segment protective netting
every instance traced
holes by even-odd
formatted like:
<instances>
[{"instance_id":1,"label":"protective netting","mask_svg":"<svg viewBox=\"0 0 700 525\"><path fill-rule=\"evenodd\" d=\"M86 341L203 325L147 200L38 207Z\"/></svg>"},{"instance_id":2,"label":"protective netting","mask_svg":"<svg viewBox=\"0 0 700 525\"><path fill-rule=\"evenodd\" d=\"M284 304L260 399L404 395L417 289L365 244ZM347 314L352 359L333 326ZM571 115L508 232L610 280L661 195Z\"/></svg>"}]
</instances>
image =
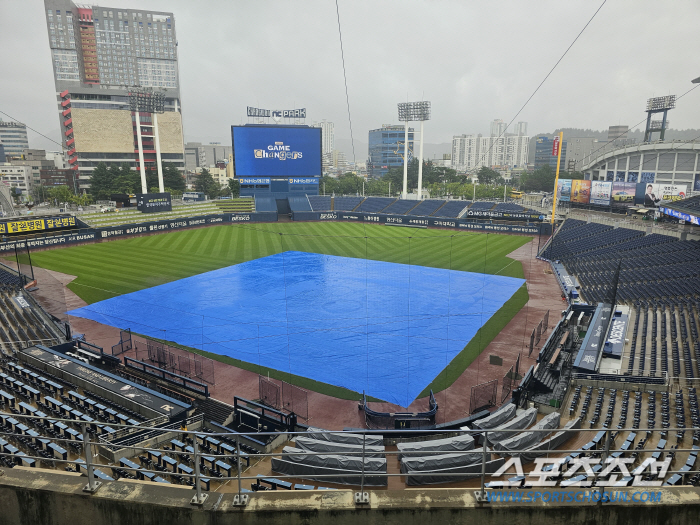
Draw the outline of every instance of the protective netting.
<instances>
[{"instance_id":1,"label":"protective netting","mask_svg":"<svg viewBox=\"0 0 700 525\"><path fill-rule=\"evenodd\" d=\"M497 399L498 379L490 381L471 387L470 406L469 413L473 414L483 409L491 407L496 405Z\"/></svg>"}]
</instances>

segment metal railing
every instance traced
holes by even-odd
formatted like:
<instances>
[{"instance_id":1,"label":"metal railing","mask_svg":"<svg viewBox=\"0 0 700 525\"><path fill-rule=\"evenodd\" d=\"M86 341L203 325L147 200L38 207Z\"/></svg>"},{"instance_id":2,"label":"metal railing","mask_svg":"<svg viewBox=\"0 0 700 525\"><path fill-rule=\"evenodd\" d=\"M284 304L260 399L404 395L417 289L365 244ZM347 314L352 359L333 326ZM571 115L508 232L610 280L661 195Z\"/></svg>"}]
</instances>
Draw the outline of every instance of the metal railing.
<instances>
[{"instance_id":1,"label":"metal railing","mask_svg":"<svg viewBox=\"0 0 700 525\"><path fill-rule=\"evenodd\" d=\"M476 500L482 503L488 500L486 489L507 487L524 488L535 486L547 477L550 486L569 474L559 469L578 458L586 457L584 468L587 477L559 487L589 487L603 492L610 487L640 486L630 482L634 479L646 487L661 485L664 480L641 480L651 465L651 476L660 475L668 480L677 474L680 484L684 484L688 477L697 475L696 479L700 478L700 470L694 465L700 447L688 448L650 449L615 448L613 444L616 437L629 433L639 434L646 433L647 438L654 432L663 432L670 436L674 433L682 438L686 433L696 432L700 429L676 428L672 427L663 429L652 428L590 429L506 429L436 431L424 430L416 431L417 437L424 440L434 434L438 437L471 435L477 440L482 439L482 450L472 449L463 452L481 455L481 461L466 465L472 472L440 472L440 477L462 481L469 479L479 479L479 490L475 492ZM236 480L238 488L233 505L247 505L250 491L245 491L242 485L244 481L263 482L283 481L278 485L292 487L285 480L311 479L330 482L349 475L360 481L349 485L361 488L355 495L356 504L369 503L369 495L364 491L371 476L392 477L412 476L417 479L435 475L435 471L386 472L366 471L365 465L370 456L378 454L376 449L366 450L367 437L378 436L407 435L407 430L356 430L351 433L324 431L334 435L351 434L362 436L362 451L346 452L341 455L362 459L362 470L329 474L297 475L274 474L274 476L246 475L242 472L242 461L250 457L241 451L241 439L248 437L259 438L279 434L270 432L252 433L195 431L183 429L180 423L172 423L182 439L192 443L192 451L182 450L165 451L154 447L146 447L146 450L165 452L188 458L192 473L180 470L170 471L164 468L149 468L132 464L105 464L94 461L93 446L102 447L105 442L92 439L88 423L70 419L1 413L5 420L5 428L0 427L0 438L18 438L38 440L45 439L66 444L78 452L76 459L27 455L17 449L13 452L0 452L0 456L20 463L25 460L44 462L53 466L74 464L87 475L88 483L83 490L93 494L102 484L97 478L113 480L98 469L106 468L133 473L138 478L160 476L175 476L188 482L196 492L190 503L200 505L209 497L202 488L203 483L209 484L213 476L220 484ZM50 435L30 435L25 428L21 434L7 430L7 419L14 419L13 426L16 431L19 419L29 423L81 425L81 439ZM542 438L529 448L507 450L488 448L487 444L493 444L489 436L497 433L508 436L529 432L541 434ZM560 432L567 432L566 441L581 433L595 433L597 437L579 449L535 448L547 442L541 439ZM664 470L655 472L649 459L643 460L636 468L627 470L626 464L633 468L640 454L653 452L667 455L687 452L691 454L685 466L675 470L670 469L671 461L658 463ZM204 458L213 465L216 461L227 460L235 464L235 474L224 476L218 471L211 476L204 476ZM198 439L206 444L209 438L236 443L232 453L210 452L210 447L205 444L207 452L202 452ZM445 454L445 451L384 451L380 453L387 458L394 456L432 456ZM509 462L523 478L487 483L486 476L513 476L505 473L506 457L510 457ZM136 426L108 423L113 426L140 432L163 432L163 427ZM541 458L535 459L535 469L525 473L519 458L533 453ZM317 435L319 431L287 432L289 440L304 436ZM614 465L612 469L590 472L590 466L598 464ZM281 457L284 453L256 453L256 459ZM317 452L304 450L306 456L340 455L336 452ZM610 480L615 481L627 471L628 475L614 486ZM567 464L558 456L570 453ZM634 455L624 461L618 459L625 454ZM613 475L607 482L602 482L604 477ZM690 458L694 454L695 460L690 467ZM492 460L493 455L501 456L499 460ZM133 443L132 448L144 449ZM505 438L494 439L497 444ZM588 446L595 441L595 447Z\"/></svg>"}]
</instances>

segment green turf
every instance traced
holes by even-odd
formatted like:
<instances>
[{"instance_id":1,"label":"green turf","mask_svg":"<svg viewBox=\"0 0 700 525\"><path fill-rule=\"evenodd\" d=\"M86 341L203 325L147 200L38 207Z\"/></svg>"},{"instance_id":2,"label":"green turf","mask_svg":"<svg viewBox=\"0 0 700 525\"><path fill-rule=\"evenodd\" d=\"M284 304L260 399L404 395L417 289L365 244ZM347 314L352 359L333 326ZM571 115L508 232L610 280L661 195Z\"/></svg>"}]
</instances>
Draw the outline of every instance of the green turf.
<instances>
[{"instance_id":1,"label":"green turf","mask_svg":"<svg viewBox=\"0 0 700 525\"><path fill-rule=\"evenodd\" d=\"M68 287L87 302L91 303L235 264L290 250L320 253L523 278L522 264L505 256L530 241L530 237L430 229L413 229L349 223L274 223L255 225L224 225L44 251L32 254L32 262L37 266L78 276ZM434 381L428 388L438 391L450 386L527 301L527 292L524 286L483 326L477 335ZM278 372L280 378L313 390L344 398L355 398L357 394L332 386ZM226 357L207 353L209 357L250 370L259 371L255 366Z\"/></svg>"}]
</instances>

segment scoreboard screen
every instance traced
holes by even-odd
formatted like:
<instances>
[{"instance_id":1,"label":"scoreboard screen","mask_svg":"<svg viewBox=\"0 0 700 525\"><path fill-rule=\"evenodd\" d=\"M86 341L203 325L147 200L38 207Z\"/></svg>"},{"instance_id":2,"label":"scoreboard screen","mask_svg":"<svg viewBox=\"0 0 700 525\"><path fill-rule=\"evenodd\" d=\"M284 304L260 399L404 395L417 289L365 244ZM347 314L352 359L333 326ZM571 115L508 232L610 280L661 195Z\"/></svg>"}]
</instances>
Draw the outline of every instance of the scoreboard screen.
<instances>
[{"instance_id":1,"label":"scoreboard screen","mask_svg":"<svg viewBox=\"0 0 700 525\"><path fill-rule=\"evenodd\" d=\"M322 173L321 148L321 128L303 126L249 125L251 126L232 126L234 173L235 177L320 177Z\"/></svg>"}]
</instances>

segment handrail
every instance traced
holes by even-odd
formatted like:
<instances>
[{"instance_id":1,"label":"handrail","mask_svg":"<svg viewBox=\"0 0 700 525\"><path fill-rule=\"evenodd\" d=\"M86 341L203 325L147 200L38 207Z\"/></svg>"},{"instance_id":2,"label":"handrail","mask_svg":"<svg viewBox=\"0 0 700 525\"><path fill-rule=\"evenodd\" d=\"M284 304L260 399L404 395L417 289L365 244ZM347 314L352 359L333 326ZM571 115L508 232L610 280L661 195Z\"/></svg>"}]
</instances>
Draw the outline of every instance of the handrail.
<instances>
[{"instance_id":1,"label":"handrail","mask_svg":"<svg viewBox=\"0 0 700 525\"><path fill-rule=\"evenodd\" d=\"M616 485L600 485L599 471L592 476L588 469L597 463L624 469L640 483L650 464L648 459L635 467L636 459L640 453L660 452L664 454L691 453L685 466L675 469L670 468L671 461L668 457L651 465L652 469L659 468L664 476L678 474L681 481L690 476L700 475L696 462L700 447L659 449L631 448L628 443L633 443L636 436L654 432L699 432L698 428L642 428L602 429L598 428L584 429L570 427L550 429L524 429L450 430L449 435L480 437L489 443L489 433L495 431L509 435L528 433L540 434L544 437L562 432L591 434L595 436L586 447L561 449L557 448L536 450L547 458L535 460L535 469L523 472L525 484L538 486L538 481L546 480L551 485L564 488L569 485L561 485L562 478L570 478L574 473L568 464L574 461L574 466L587 464L585 486L590 487L596 482L595 490L605 489ZM188 457L197 465L204 462L204 456L212 463L218 460L233 460L237 468L236 475L225 476L218 474L215 479L219 482L238 480L239 486L238 497L242 495L241 484L243 480L258 481L261 476L243 475L240 468L242 457L240 438L251 436L279 436L274 432L215 432L196 430L185 430L180 422L174 422L164 427L153 428L147 425L134 426L115 423L111 425L134 432L145 432L146 436L175 430L194 444L193 451L177 450L172 453ZM102 440L91 440L86 423L71 419L0 413L6 419L22 420L30 424L34 421L49 421L82 425L82 440L47 435L34 431L38 435L23 434L30 439L43 439L71 445L80 450L79 459L67 460L14 453L0 452L0 457L15 459L20 458L51 462L57 464L75 464L86 470L89 481L87 489L91 492L99 488L94 472L100 468L113 468L142 475L147 473L159 476L174 474L183 478L194 480L198 498L193 504L200 504L207 496L201 492L201 482L206 476L196 467L193 474L168 472L141 467L131 467L118 464L95 464L91 451L91 445L106 446ZM481 461L470 465L473 469L468 476L478 478L481 471L480 489L476 494L478 499L484 495L488 487L485 481L487 473L492 480L496 474L507 476L505 467L496 471L488 465L504 466L503 458L510 457L509 463L522 470L523 462L518 459L522 453L532 453L538 445L546 442L539 440L533 447L513 449L505 452L494 449L472 449L472 453L481 454ZM342 472L329 474L314 474L313 478L331 482L341 477L357 478L363 491L366 480L372 477L399 477L409 475L417 479L437 474L432 471L415 471L394 473L366 471L363 466L362 471L346 470ZM233 453L203 452L199 450L198 439L205 441L210 438L220 441L237 442ZM431 456L444 454L444 451L432 451L386 450L382 453L387 457L408 456ZM366 436L405 434L407 430L353 430L350 434ZM367 454L377 454L376 449L368 450L363 446L363 450L350 451L342 455L361 459L364 465L369 458ZM289 439L317 434L318 430L308 431L292 431L285 433ZM255 453L256 459L282 457L285 452ZM460 479L465 477L465 472L439 472L440 477ZM274 473L274 479L284 480L289 479L296 480L309 476L280 474ZM424 436L432 433L439 437L445 435L446 431L433 431L422 429L415 434ZM520 482L513 487L509 481L499 481L493 487L521 488ZM329 452L303 451L305 456L327 456ZM642 484L647 488L663 484L663 478L655 482L646 481ZM18 433L1 430L0 437L17 437ZM618 459L626 454L635 455L632 461L619 462ZM625 438L625 446L614 447L615 440L620 437ZM586 461L577 463L576 458L585 456L590 455ZM194 420L202 421L202 415L189 420L184 424L190 424ZM349 434L341 431L323 431L338 435ZM566 465L568 469L560 470L558 465ZM124 448L134 447L135 443L124 445ZM565 454L574 454L565 458L557 457ZM500 456L501 460L492 460L494 455ZM602 475L612 475L611 471Z\"/></svg>"}]
</instances>

